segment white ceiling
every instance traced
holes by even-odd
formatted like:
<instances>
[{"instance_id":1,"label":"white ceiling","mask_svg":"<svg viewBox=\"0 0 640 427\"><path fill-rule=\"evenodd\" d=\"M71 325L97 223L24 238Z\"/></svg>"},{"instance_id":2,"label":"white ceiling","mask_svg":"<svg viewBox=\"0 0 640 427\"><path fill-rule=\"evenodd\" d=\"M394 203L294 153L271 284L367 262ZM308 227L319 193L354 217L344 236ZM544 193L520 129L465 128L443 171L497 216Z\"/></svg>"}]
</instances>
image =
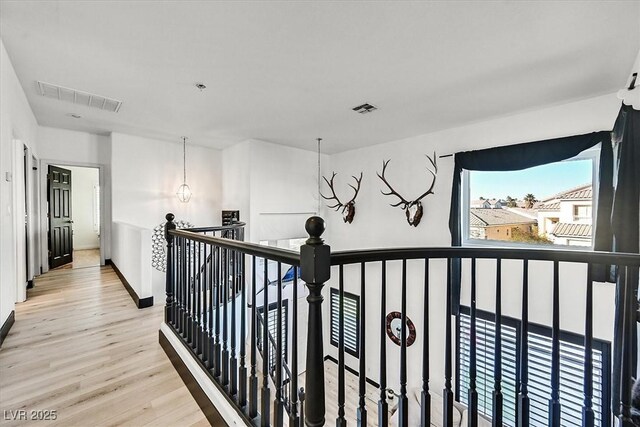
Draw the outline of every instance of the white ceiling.
<instances>
[{"instance_id":1,"label":"white ceiling","mask_svg":"<svg viewBox=\"0 0 640 427\"><path fill-rule=\"evenodd\" d=\"M106 1L18 2L3 0L0 4L0 33L39 124L98 133L114 131L175 141L186 134L193 143L221 148L249 137L313 150L316 136L324 137L323 151L331 153L420 134L547 105L613 92L624 86L640 45L640 2L591 1L583 2L336 2ZM112 113L38 96L36 80L39 80L124 101L119 113ZM379 106L379 110L363 116L350 109L366 102ZM209 88L200 94L193 83L204 82ZM68 117L68 113L82 114L81 120Z\"/></svg>"}]
</instances>

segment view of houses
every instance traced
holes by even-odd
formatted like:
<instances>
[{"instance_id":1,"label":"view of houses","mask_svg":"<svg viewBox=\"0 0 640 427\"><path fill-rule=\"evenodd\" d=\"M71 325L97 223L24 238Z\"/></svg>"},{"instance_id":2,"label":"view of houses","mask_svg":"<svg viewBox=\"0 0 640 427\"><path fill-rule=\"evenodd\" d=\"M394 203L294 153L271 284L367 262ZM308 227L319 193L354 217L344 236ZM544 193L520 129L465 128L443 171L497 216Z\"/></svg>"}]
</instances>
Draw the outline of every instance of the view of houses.
<instances>
[{"instance_id":1,"label":"view of houses","mask_svg":"<svg viewBox=\"0 0 640 427\"><path fill-rule=\"evenodd\" d=\"M482 239L527 242L532 243L580 246L590 246L592 234L592 184L585 184L555 194L542 200L536 200L534 195L528 194L521 199L515 199L508 196L506 199L488 199L482 198L471 201L469 220L469 237L473 239Z\"/></svg>"}]
</instances>

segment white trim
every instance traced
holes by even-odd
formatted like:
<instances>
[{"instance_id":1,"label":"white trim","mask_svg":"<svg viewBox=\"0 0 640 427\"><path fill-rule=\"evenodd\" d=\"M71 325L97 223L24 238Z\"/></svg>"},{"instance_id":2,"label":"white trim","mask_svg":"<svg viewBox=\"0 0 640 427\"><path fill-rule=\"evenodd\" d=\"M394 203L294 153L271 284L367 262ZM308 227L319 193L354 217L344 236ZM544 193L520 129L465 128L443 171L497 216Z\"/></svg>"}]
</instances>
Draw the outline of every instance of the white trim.
<instances>
[{"instance_id":1,"label":"white trim","mask_svg":"<svg viewBox=\"0 0 640 427\"><path fill-rule=\"evenodd\" d=\"M25 170L25 158L27 146L21 139L13 137L12 142L12 172L13 204L12 208L13 214L13 245L15 252L14 266L15 272L15 283L16 289L15 298L15 302L22 302L26 300L27 294L26 290L27 280L27 265L30 257L26 255L27 241L25 234L25 227L28 216L28 210L24 203L28 203L27 197L28 189L24 174Z\"/></svg>"},{"instance_id":2,"label":"white trim","mask_svg":"<svg viewBox=\"0 0 640 427\"><path fill-rule=\"evenodd\" d=\"M48 236L48 221L47 214L48 210L47 195L47 176L48 166L55 165L96 168L99 170L99 185L101 189L100 196L100 265L104 266L107 253L107 244L110 244L110 237L107 243L107 237L111 235L111 224L107 220L106 213L111 211L111 200L106 196L111 192L110 184L105 175L106 169L106 165L97 163L83 162L73 162L57 160L43 159L40 162L40 178L41 224L42 236ZM48 258L48 238L44 237L40 243L42 263L42 273L49 271Z\"/></svg>"},{"instance_id":3,"label":"white trim","mask_svg":"<svg viewBox=\"0 0 640 427\"><path fill-rule=\"evenodd\" d=\"M221 416L229 426L243 426L247 425L237 411L203 371L190 353L178 339L168 325L163 322L160 327L160 331L164 336L185 365Z\"/></svg>"}]
</instances>

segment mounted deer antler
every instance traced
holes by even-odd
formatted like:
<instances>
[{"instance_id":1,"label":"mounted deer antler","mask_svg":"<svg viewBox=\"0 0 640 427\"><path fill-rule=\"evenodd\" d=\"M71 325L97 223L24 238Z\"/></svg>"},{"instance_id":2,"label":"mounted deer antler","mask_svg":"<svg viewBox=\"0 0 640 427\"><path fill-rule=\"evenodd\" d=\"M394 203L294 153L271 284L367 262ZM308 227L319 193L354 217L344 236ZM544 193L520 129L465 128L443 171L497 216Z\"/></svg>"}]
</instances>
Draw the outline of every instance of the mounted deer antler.
<instances>
[{"instance_id":1,"label":"mounted deer antler","mask_svg":"<svg viewBox=\"0 0 640 427\"><path fill-rule=\"evenodd\" d=\"M427 166L427 171L432 175L433 179L429 189L417 198L411 201L407 200L396 191L393 188L385 178L385 172L390 160L383 161L383 166L381 174L377 173L378 177L382 180L389 190L388 192L381 191L382 194L388 196L395 196L400 200L396 203L390 205L393 207L401 207L402 210L405 210L407 219L409 225L416 226L419 224L423 214L423 208L421 202L423 198L430 194L434 194L433 190L436 181L436 177L438 170L436 160L436 154L434 151L433 158L427 155L426 156L432 166L432 170Z\"/></svg>"},{"instance_id":2,"label":"mounted deer antler","mask_svg":"<svg viewBox=\"0 0 640 427\"><path fill-rule=\"evenodd\" d=\"M335 200L336 204L326 207L342 212L344 222L351 223L355 215L355 200L358 194L363 176L362 171L359 178L352 176L355 179L357 187L351 184L347 184L355 191L351 200L343 204L336 195L334 188L334 179L337 174L334 171L330 180L323 176L324 181L326 182L332 192L332 196L329 197L325 196L321 193L319 194L326 200Z\"/></svg>"}]
</instances>

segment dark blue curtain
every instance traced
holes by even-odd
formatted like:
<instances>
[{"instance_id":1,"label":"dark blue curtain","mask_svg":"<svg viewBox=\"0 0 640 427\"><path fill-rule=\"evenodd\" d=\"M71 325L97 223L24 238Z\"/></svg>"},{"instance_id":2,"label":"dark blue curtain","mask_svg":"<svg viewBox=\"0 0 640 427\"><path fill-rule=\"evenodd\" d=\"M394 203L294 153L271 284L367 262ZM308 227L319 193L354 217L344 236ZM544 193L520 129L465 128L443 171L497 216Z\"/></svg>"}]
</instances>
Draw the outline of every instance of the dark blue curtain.
<instances>
[{"instance_id":1,"label":"dark blue curtain","mask_svg":"<svg viewBox=\"0 0 640 427\"><path fill-rule=\"evenodd\" d=\"M455 163L449 225L452 238L452 246L461 246L462 240L461 207L461 175L463 169L474 171L514 171L569 159L596 145L601 143L600 156L598 204L596 212L596 228L594 241L595 249L609 251L612 247L612 239L610 223L611 214L613 171L613 157L610 130L592 133L481 150L457 153L453 156ZM461 275L460 260L453 260L451 274L454 306L453 310L456 314L459 308ZM599 273L604 276L604 267Z\"/></svg>"},{"instance_id":2,"label":"dark blue curtain","mask_svg":"<svg viewBox=\"0 0 640 427\"><path fill-rule=\"evenodd\" d=\"M636 111L632 107L623 105L616 121L611 137L615 147L615 170L614 189L612 202L611 225L613 233L613 251L617 252L634 253L640 253L640 111ZM620 411L620 393L622 350L623 335L622 330L622 309L623 305L622 296L622 279L625 275L619 275L616 284L616 304L614 334L612 379L612 407L614 414L618 415ZM631 268L629 282L637 286L638 280L638 271ZM634 330L632 334L633 338L638 337ZM630 297L635 298L634 292L630 292ZM632 347L637 350L637 344ZM633 322L634 328L637 322ZM632 356L637 357L637 353Z\"/></svg>"}]
</instances>

